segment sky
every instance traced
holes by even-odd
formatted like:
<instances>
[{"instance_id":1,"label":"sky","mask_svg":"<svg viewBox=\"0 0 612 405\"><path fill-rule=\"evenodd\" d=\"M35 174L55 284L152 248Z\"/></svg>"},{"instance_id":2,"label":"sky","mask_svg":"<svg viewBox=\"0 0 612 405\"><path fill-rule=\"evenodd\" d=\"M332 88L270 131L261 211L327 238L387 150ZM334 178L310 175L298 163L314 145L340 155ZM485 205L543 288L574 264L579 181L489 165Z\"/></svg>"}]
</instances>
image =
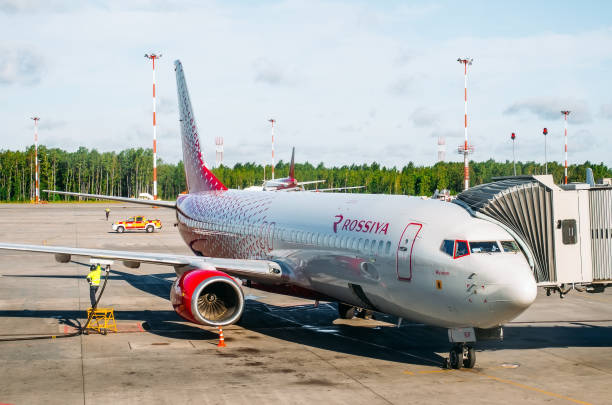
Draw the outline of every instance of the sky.
<instances>
[{"instance_id":1,"label":"sky","mask_svg":"<svg viewBox=\"0 0 612 405\"><path fill-rule=\"evenodd\" d=\"M371 163L400 167L410 162L429 166L437 161L438 138L445 138L447 161L462 161L456 150L464 137L464 70L456 58L467 57L475 59L468 72L468 133L474 160L512 160L511 132L516 133L516 159L544 162L544 127L548 127L548 161L563 161L563 117L559 110L571 110L568 121L569 163L602 162L612 167L612 88L612 3L604 1L408 1L312 0L240 1L107 0L79 1L0 0L0 150L22 150L33 143L33 115L40 116L39 143L72 151L81 146L107 152L152 145L152 68L144 53L162 53L157 65L157 119L158 157L169 163L182 159L173 61L182 60L206 161L214 161L214 137L224 137L224 163L270 163L270 118L277 120L275 142L276 159L288 160L295 145L297 161L335 165Z\"/></svg>"}]
</instances>

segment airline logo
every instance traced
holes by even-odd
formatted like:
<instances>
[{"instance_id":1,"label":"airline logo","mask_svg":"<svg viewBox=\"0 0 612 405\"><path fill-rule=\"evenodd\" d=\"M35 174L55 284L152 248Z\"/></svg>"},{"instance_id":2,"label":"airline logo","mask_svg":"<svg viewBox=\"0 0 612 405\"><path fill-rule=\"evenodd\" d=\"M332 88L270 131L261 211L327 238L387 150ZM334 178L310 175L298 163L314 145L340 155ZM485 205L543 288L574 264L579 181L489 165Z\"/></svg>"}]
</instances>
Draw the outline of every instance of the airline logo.
<instances>
[{"instance_id":1,"label":"airline logo","mask_svg":"<svg viewBox=\"0 0 612 405\"><path fill-rule=\"evenodd\" d=\"M345 219L343 215L339 214L335 216L335 222L333 222L333 227L334 233L341 231L346 231L368 233L379 234L383 234L387 235L389 224L388 222L382 222L364 219L353 219L349 218Z\"/></svg>"}]
</instances>

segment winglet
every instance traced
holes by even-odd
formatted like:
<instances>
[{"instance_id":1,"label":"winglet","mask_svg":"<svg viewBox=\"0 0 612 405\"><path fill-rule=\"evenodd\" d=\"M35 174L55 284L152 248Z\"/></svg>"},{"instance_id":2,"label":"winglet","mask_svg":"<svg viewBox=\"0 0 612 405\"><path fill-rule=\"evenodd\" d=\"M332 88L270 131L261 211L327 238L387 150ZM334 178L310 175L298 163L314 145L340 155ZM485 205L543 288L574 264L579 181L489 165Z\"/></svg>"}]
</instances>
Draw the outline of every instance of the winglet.
<instances>
[{"instance_id":1,"label":"winglet","mask_svg":"<svg viewBox=\"0 0 612 405\"><path fill-rule=\"evenodd\" d=\"M183 69L181 62L177 59L174 63L175 67L180 118L184 168L187 182L187 187L190 193L195 192L221 190L227 190L226 186L206 167L201 153L199 135L191 104Z\"/></svg>"}]
</instances>

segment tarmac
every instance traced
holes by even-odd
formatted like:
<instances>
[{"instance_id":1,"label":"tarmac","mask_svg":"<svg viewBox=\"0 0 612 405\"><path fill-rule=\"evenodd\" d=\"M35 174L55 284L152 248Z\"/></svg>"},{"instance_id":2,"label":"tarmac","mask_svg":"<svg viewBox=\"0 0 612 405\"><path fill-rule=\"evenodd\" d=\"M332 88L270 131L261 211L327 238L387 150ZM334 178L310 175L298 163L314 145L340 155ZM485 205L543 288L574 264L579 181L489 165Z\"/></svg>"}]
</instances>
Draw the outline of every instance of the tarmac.
<instances>
[{"instance_id":1,"label":"tarmac","mask_svg":"<svg viewBox=\"0 0 612 405\"><path fill-rule=\"evenodd\" d=\"M176 315L168 300L170 286L176 275L171 267L145 265L132 270L119 263L114 264L100 306L113 308L119 333L67 336L85 321L90 296L86 278L89 262L84 260L58 264L51 255L0 251L0 404L276 404L450 404L520 403L525 404L612 404L612 288L600 294L571 292L564 299L541 292L532 307L504 328L504 341L476 343L477 361L475 369L447 370L440 367L450 348L446 330L408 322L397 328L393 317L375 313L373 320L338 320L335 304L297 299L244 288L248 301L242 323L224 328L226 347L218 348L217 329L189 324ZM79 204L0 204L0 242L190 254L177 231L173 210L112 203L87 203ZM118 234L111 231L111 222L135 215L162 219L163 230L153 233L135 232ZM111 207L110 222L104 219L104 208Z\"/></svg>"}]
</instances>

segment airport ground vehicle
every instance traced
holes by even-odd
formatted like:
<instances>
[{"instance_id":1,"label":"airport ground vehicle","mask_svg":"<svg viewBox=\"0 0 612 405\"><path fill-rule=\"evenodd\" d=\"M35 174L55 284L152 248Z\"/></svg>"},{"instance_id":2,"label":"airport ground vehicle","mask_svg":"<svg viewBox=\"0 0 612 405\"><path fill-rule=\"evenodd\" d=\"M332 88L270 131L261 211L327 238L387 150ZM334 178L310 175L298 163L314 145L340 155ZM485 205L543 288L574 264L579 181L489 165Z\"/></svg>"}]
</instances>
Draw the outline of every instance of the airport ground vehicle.
<instances>
[{"instance_id":1,"label":"airport ground vehicle","mask_svg":"<svg viewBox=\"0 0 612 405\"><path fill-rule=\"evenodd\" d=\"M126 231L139 230L143 230L148 233L152 233L157 229L162 229L162 222L158 219L148 219L143 216L134 216L136 217L131 217L124 221L117 221L112 224L112 229L117 232L122 233Z\"/></svg>"},{"instance_id":2,"label":"airport ground vehicle","mask_svg":"<svg viewBox=\"0 0 612 405\"><path fill-rule=\"evenodd\" d=\"M398 195L263 192L228 189L205 165L200 148L200 141L181 63L176 60L175 65L178 93L184 163L188 192L179 196L176 201L151 201L120 197L64 192L55 193L121 201L175 209L180 234L195 255L183 255L81 248L0 243L2 249L55 254L56 261L68 263L74 255L122 261L127 267L136 268L142 263L173 266L177 276L171 288L170 299L175 311L190 322L212 326L223 326L238 322L244 311L245 301L240 282L261 290L312 299L338 302L340 317L352 317L351 306L387 313L400 318L447 328L451 343L450 364L453 368L474 367L476 354L472 345L478 336L490 335L530 306L536 297L537 290L533 274L525 257L514 247L512 235L496 224L474 216L457 204Z\"/></svg>"}]
</instances>

